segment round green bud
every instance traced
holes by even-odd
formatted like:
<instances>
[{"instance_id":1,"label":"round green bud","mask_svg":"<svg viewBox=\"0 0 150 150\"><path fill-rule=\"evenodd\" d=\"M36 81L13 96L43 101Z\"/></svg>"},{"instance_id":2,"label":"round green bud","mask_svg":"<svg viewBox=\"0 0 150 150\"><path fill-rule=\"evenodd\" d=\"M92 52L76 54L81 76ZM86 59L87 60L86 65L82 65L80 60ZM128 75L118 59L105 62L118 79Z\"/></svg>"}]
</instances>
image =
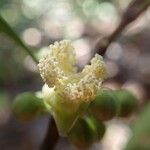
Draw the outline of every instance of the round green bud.
<instances>
[{"instance_id":1,"label":"round green bud","mask_svg":"<svg viewBox=\"0 0 150 150\"><path fill-rule=\"evenodd\" d=\"M137 102L138 102L135 96L130 92L126 90L117 90L113 92L115 93L113 94L115 94L117 98L118 110L118 116L121 117L127 117L131 115L137 108L138 104Z\"/></svg>"},{"instance_id":2,"label":"round green bud","mask_svg":"<svg viewBox=\"0 0 150 150\"><path fill-rule=\"evenodd\" d=\"M33 93L26 92L21 94L20 94L16 96L15 100L13 102L12 107L12 111L15 117L20 120L23 121L29 121L36 117L37 116L43 111L45 107L43 102L42 99L39 98L34 95Z\"/></svg>"},{"instance_id":3,"label":"round green bud","mask_svg":"<svg viewBox=\"0 0 150 150\"><path fill-rule=\"evenodd\" d=\"M110 120L116 115L117 111L116 97L115 96L112 91L113 90L103 89L99 91L96 96L94 101L91 102L89 109L90 113L92 113L98 120L105 121Z\"/></svg>"},{"instance_id":4,"label":"round green bud","mask_svg":"<svg viewBox=\"0 0 150 150\"><path fill-rule=\"evenodd\" d=\"M98 141L104 136L105 130L105 125L101 122L97 121L94 117L85 117L83 118L79 118L78 120L71 130L68 135L69 139L69 141L77 147L81 149L84 149L90 147L93 143Z\"/></svg>"}]
</instances>

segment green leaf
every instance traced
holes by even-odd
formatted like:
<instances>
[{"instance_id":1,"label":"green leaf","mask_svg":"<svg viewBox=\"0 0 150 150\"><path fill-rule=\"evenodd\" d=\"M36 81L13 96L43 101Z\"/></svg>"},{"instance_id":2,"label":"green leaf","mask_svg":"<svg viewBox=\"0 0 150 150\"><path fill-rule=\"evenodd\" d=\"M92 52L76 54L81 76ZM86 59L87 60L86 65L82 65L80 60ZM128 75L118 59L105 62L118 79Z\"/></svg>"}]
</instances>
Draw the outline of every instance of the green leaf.
<instances>
[{"instance_id":1,"label":"green leaf","mask_svg":"<svg viewBox=\"0 0 150 150\"><path fill-rule=\"evenodd\" d=\"M126 150L149 150L150 148L150 102L144 109L143 111L136 122L135 123L132 130L133 134L128 143L125 149Z\"/></svg>"},{"instance_id":2,"label":"green leaf","mask_svg":"<svg viewBox=\"0 0 150 150\"><path fill-rule=\"evenodd\" d=\"M16 42L16 44L17 44L23 48L32 58L37 64L38 62L38 61L35 57L31 51L22 41L11 27L0 15L0 32L2 32L6 34Z\"/></svg>"}]
</instances>

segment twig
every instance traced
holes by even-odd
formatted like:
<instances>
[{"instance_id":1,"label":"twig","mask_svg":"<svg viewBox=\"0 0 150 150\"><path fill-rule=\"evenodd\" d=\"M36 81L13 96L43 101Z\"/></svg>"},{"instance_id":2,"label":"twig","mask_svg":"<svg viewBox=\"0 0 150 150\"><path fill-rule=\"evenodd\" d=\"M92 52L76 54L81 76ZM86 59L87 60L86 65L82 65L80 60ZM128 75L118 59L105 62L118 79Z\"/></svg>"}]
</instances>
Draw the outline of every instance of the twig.
<instances>
[{"instance_id":1,"label":"twig","mask_svg":"<svg viewBox=\"0 0 150 150\"><path fill-rule=\"evenodd\" d=\"M129 5L123 14L121 18L121 19L120 23L116 29L109 37L105 37L99 40L96 45L94 49L94 51L93 56L95 53L99 53L100 55L104 55L105 53L105 52L112 41L113 41L118 37L128 24L129 24L133 21L142 13L148 8L150 4L150 0L133 0Z\"/></svg>"},{"instance_id":2,"label":"twig","mask_svg":"<svg viewBox=\"0 0 150 150\"><path fill-rule=\"evenodd\" d=\"M55 146L56 145L59 138L59 137L56 125L54 120L51 116L51 120L49 122L48 130L47 130L45 139L44 140L41 147L41 150L52 150Z\"/></svg>"}]
</instances>

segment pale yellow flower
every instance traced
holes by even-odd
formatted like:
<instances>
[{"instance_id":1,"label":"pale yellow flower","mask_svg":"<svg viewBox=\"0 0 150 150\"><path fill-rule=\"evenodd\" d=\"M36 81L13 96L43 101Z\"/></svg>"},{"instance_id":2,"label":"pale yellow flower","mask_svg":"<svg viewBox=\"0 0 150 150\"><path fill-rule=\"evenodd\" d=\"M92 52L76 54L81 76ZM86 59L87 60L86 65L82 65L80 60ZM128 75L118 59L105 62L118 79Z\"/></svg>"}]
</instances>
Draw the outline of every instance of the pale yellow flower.
<instances>
[{"instance_id":1,"label":"pale yellow flower","mask_svg":"<svg viewBox=\"0 0 150 150\"><path fill-rule=\"evenodd\" d=\"M91 61L91 65L87 65L81 72L77 72L76 66L76 60L74 47L70 41L65 40L60 42L55 42L54 45L50 45L50 50L48 54L40 60L38 65L40 73L43 79L46 84L43 86L42 90L41 95L44 100L45 105L47 109L52 115L54 118L60 135L66 136L80 115L82 115L89 105L90 101L94 99L98 90L101 88L101 84L106 75L105 65L101 56L97 54L95 56Z\"/></svg>"},{"instance_id":2,"label":"pale yellow flower","mask_svg":"<svg viewBox=\"0 0 150 150\"><path fill-rule=\"evenodd\" d=\"M97 54L95 56L91 61L91 65L86 65L84 69L80 72L77 72L77 70L75 66L76 64L75 50L71 42L67 40L64 40L60 42L55 42L54 45L50 45L50 50L48 54L40 60L38 65L40 73L42 77L45 82L49 87L53 87L55 91L57 91L64 99L65 100L73 102L85 101L89 101L93 99L96 95L97 91L101 88L101 84L106 75L106 72L105 65L101 56Z\"/></svg>"}]
</instances>

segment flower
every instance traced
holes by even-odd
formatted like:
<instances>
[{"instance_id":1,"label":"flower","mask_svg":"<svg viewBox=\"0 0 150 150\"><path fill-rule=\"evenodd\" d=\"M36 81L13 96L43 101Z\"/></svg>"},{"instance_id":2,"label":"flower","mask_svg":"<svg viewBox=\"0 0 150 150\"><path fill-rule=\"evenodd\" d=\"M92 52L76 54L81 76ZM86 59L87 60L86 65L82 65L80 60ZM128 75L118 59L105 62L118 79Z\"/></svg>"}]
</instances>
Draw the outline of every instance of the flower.
<instances>
[{"instance_id":1,"label":"flower","mask_svg":"<svg viewBox=\"0 0 150 150\"><path fill-rule=\"evenodd\" d=\"M86 65L81 72L77 72L75 50L71 42L67 40L64 40L59 42L55 42L54 45L50 45L50 49L49 53L44 56L39 62L38 66L41 76L46 84L42 90L43 96L44 102L45 100L46 107L50 109L50 111L54 118L60 134L65 135L71 128L78 117L80 115L83 113L91 101L95 98L96 94L101 87L102 82L106 75L106 71L105 66L103 59L100 55L96 54L94 58L91 61L91 65Z\"/></svg>"},{"instance_id":2,"label":"flower","mask_svg":"<svg viewBox=\"0 0 150 150\"><path fill-rule=\"evenodd\" d=\"M54 45L50 45L50 50L49 54L48 54L40 60L38 65L40 73L42 77L46 84L50 87L54 87L54 88L65 100L69 100L73 102L84 101L89 101L93 99L96 95L97 91L101 88L101 84L106 75L106 72L105 65L101 56L97 54L95 56L91 61L91 65L87 65L82 71L83 72L77 72L77 70L75 66L76 63L75 52L74 48L70 41L66 40L64 40L60 42L55 42Z\"/></svg>"}]
</instances>

